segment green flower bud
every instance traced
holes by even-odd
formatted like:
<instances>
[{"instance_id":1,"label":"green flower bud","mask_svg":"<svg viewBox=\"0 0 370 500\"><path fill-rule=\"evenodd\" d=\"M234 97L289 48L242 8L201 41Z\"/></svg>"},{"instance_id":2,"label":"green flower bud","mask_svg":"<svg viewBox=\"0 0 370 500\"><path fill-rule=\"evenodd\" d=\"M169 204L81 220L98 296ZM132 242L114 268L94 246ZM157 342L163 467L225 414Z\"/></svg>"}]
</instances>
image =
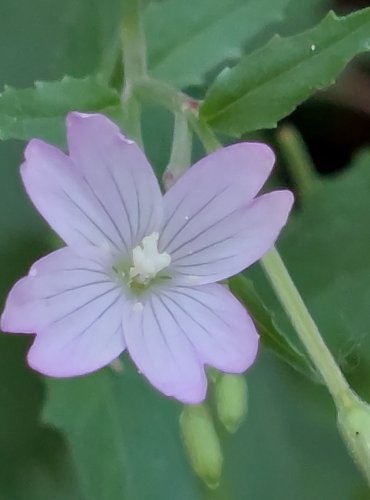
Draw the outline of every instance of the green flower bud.
<instances>
[{"instance_id":1,"label":"green flower bud","mask_svg":"<svg viewBox=\"0 0 370 500\"><path fill-rule=\"evenodd\" d=\"M218 378L215 385L215 391L216 405L218 417L222 424L224 425L228 432L232 433L236 431L244 420L247 413L248 394L246 381L243 376L239 375L222 374Z\"/></svg>"},{"instance_id":2,"label":"green flower bud","mask_svg":"<svg viewBox=\"0 0 370 500\"><path fill-rule=\"evenodd\" d=\"M338 410L338 427L341 434L354 461L366 478L370 485L370 406L364 402L356 398L349 405Z\"/></svg>"},{"instance_id":3,"label":"green flower bud","mask_svg":"<svg viewBox=\"0 0 370 500\"><path fill-rule=\"evenodd\" d=\"M223 457L219 440L210 414L205 404L197 405L185 406L180 417L180 427L187 452L189 456L193 470L210 488L214 489L218 486L222 470Z\"/></svg>"}]
</instances>

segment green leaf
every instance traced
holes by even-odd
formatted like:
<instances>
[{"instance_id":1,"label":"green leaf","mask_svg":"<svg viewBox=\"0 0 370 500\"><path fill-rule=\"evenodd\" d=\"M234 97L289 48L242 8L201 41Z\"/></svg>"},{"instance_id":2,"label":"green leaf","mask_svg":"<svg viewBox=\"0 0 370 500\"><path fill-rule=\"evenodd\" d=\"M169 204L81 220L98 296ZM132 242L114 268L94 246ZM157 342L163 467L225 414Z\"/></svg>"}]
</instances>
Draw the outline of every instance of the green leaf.
<instances>
[{"instance_id":1,"label":"green leaf","mask_svg":"<svg viewBox=\"0 0 370 500\"><path fill-rule=\"evenodd\" d=\"M97 82L94 78L76 79L66 76L62 81L54 82L36 82L34 88L17 90L9 87L0 95L0 139L4 140L12 138L25 139L36 137L58 144L63 143L65 134L65 117L68 112L74 110L84 112L101 112L118 119L121 113L119 96L116 91Z\"/></svg>"},{"instance_id":2,"label":"green leaf","mask_svg":"<svg viewBox=\"0 0 370 500\"><path fill-rule=\"evenodd\" d=\"M232 136L239 136L246 132L275 127L278 121L290 113L302 102L318 90L331 85L337 76L354 56L370 49L370 7L340 19L332 12L315 28L302 34L287 38L275 37L264 47L241 60L235 67L223 71L209 89L201 109L201 115L210 125Z\"/></svg>"},{"instance_id":3,"label":"green leaf","mask_svg":"<svg viewBox=\"0 0 370 500\"><path fill-rule=\"evenodd\" d=\"M187 463L179 434L178 424L179 406L175 402L163 397L156 392L125 362L122 373L115 373L108 368L90 376L68 380L47 380L49 394L44 412L45 421L64 431L69 443L85 500L111 500L115 498L125 500L159 500L175 498L179 500L200 499L197 490L197 481Z\"/></svg>"},{"instance_id":4,"label":"green leaf","mask_svg":"<svg viewBox=\"0 0 370 500\"><path fill-rule=\"evenodd\" d=\"M262 300L256 291L252 281L240 274L229 279L228 281L231 292L244 304L251 315L261 336L261 340L263 345L274 352L278 357L298 371L318 383L320 379L308 359L291 341L277 325L271 311L267 309Z\"/></svg>"},{"instance_id":5,"label":"green leaf","mask_svg":"<svg viewBox=\"0 0 370 500\"><path fill-rule=\"evenodd\" d=\"M235 59L240 57L244 44L252 39L268 26L283 19L285 9L291 0L189 0L185 2L181 0L169 0L162 3L154 3L149 6L146 18L146 28L149 51L149 65L152 75L181 87L202 84L207 72L215 68L226 59Z\"/></svg>"}]
</instances>

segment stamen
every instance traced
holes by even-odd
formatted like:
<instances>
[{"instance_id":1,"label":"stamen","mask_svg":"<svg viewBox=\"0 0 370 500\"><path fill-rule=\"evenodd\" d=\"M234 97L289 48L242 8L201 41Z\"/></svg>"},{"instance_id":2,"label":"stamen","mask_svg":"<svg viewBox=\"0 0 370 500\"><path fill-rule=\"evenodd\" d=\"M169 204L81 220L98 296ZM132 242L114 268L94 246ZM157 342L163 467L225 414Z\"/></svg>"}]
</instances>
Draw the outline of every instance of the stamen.
<instances>
[{"instance_id":1,"label":"stamen","mask_svg":"<svg viewBox=\"0 0 370 500\"><path fill-rule=\"evenodd\" d=\"M133 249L133 266L130 268L129 273L130 283L134 280L138 283L142 284L146 284L154 278L155 278L158 273L169 265L171 261L170 255L166 253L159 253L158 248L158 244L159 234L154 231L151 235L144 237L140 245L139 245Z\"/></svg>"}]
</instances>

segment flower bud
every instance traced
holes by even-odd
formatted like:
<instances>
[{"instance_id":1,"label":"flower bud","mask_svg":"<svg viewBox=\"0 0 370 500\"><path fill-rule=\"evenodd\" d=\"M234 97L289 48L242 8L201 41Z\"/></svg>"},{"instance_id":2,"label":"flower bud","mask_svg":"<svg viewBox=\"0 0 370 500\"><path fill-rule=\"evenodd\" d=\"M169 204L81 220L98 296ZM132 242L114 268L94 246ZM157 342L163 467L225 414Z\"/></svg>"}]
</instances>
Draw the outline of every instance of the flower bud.
<instances>
[{"instance_id":1,"label":"flower bud","mask_svg":"<svg viewBox=\"0 0 370 500\"><path fill-rule=\"evenodd\" d=\"M352 400L352 403L346 407L339 408L337 420L339 430L354 461L366 478L370 484L370 406L357 398Z\"/></svg>"},{"instance_id":2,"label":"flower bud","mask_svg":"<svg viewBox=\"0 0 370 500\"><path fill-rule=\"evenodd\" d=\"M210 414L206 406L202 404L198 405L185 406L180 417L180 427L182 435L191 463L193 469L198 476L212 489L217 488L221 476L223 459L220 443Z\"/></svg>"},{"instance_id":3,"label":"flower bud","mask_svg":"<svg viewBox=\"0 0 370 500\"><path fill-rule=\"evenodd\" d=\"M228 432L232 433L237 430L245 418L247 413L247 405L248 399L247 384L245 378L240 375L221 374L217 380L215 386L215 393L217 413L219 419Z\"/></svg>"}]
</instances>

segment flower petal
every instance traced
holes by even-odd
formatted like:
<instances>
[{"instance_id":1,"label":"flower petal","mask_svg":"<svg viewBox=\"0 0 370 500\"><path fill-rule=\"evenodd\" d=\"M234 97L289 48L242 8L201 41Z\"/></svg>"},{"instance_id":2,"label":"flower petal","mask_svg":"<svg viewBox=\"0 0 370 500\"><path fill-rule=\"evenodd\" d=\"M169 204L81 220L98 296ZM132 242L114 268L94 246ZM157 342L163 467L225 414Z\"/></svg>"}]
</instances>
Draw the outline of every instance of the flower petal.
<instances>
[{"instance_id":1,"label":"flower petal","mask_svg":"<svg viewBox=\"0 0 370 500\"><path fill-rule=\"evenodd\" d=\"M293 195L288 191L276 191L257 198L247 206L231 212L224 207L225 214L211 222L200 217L195 217L191 226L184 230L182 237L177 239L178 245L172 248L171 263L173 269L184 283L195 285L215 282L224 279L241 271L249 266L262 257L274 244L282 228L285 224L293 203Z\"/></svg>"},{"instance_id":2,"label":"flower petal","mask_svg":"<svg viewBox=\"0 0 370 500\"><path fill-rule=\"evenodd\" d=\"M66 243L75 247L82 245L91 244L100 246L109 245L117 249L124 248L122 239L104 211L87 187L83 179L69 158L56 148L34 138L28 145L25 152L26 161L21 167L21 175L27 191L35 206L56 232L63 238Z\"/></svg>"},{"instance_id":3,"label":"flower petal","mask_svg":"<svg viewBox=\"0 0 370 500\"><path fill-rule=\"evenodd\" d=\"M64 323L63 326L51 327L48 332L37 335L28 353L27 359L30 366L35 370L45 375L53 377L72 377L90 373L106 366L118 357L126 348L121 323L122 317L121 308L117 303L109 308L104 304L104 310L91 321L91 326L86 330L85 322L81 323L79 318L77 323L71 319L69 323ZM101 307L102 303L97 305Z\"/></svg>"},{"instance_id":4,"label":"flower petal","mask_svg":"<svg viewBox=\"0 0 370 500\"><path fill-rule=\"evenodd\" d=\"M210 284L193 288L179 285L161 292L160 300L173 321L195 348L201 361L218 369L230 373L242 373L253 363L257 354L259 337L252 321L245 309L235 297L224 286L217 284Z\"/></svg>"},{"instance_id":5,"label":"flower petal","mask_svg":"<svg viewBox=\"0 0 370 500\"><path fill-rule=\"evenodd\" d=\"M28 276L18 281L9 294L1 321L3 331L30 333L38 333L28 357L30 365L35 369L45 374L53 376L70 376L83 374L97 369L107 364L118 356L125 348L121 327L123 294L121 289L110 275L98 261L81 258L67 247L50 254L33 265Z\"/></svg>"},{"instance_id":6,"label":"flower petal","mask_svg":"<svg viewBox=\"0 0 370 500\"><path fill-rule=\"evenodd\" d=\"M158 229L162 219L163 207L162 197L158 182L150 165L141 149L132 141L125 138L120 132L117 126L106 117L98 114L87 115L73 112L69 114L67 120L67 132L70 156L84 179L88 188L93 194L104 211L108 213L113 225L117 227L125 242L127 248L131 249L139 244L143 237Z\"/></svg>"},{"instance_id":7,"label":"flower petal","mask_svg":"<svg viewBox=\"0 0 370 500\"><path fill-rule=\"evenodd\" d=\"M207 382L203 367L193 347L160 298L152 295L144 304L132 303L126 309L123 327L126 342L129 353L138 368L153 385L167 396L172 396L185 403L192 404L198 403L204 399L206 394Z\"/></svg>"},{"instance_id":8,"label":"flower petal","mask_svg":"<svg viewBox=\"0 0 370 500\"><path fill-rule=\"evenodd\" d=\"M20 169L27 192L38 210L67 244L75 247L88 244L100 246L108 246L120 253L125 252L130 254L132 247L137 245L145 235L157 230L162 217L162 197L153 172L144 155L134 143L125 139L114 124L102 115L81 115L77 113L71 113L68 118L68 136L71 152L71 159L58 149L39 140L31 140L25 151L26 160Z\"/></svg>"},{"instance_id":9,"label":"flower petal","mask_svg":"<svg viewBox=\"0 0 370 500\"><path fill-rule=\"evenodd\" d=\"M184 174L164 196L164 220L160 242L160 249L171 254L175 249L200 228L209 227L221 218L248 204L260 190L270 173L274 163L274 154L267 145L255 143L240 143L222 149L202 159Z\"/></svg>"}]
</instances>

